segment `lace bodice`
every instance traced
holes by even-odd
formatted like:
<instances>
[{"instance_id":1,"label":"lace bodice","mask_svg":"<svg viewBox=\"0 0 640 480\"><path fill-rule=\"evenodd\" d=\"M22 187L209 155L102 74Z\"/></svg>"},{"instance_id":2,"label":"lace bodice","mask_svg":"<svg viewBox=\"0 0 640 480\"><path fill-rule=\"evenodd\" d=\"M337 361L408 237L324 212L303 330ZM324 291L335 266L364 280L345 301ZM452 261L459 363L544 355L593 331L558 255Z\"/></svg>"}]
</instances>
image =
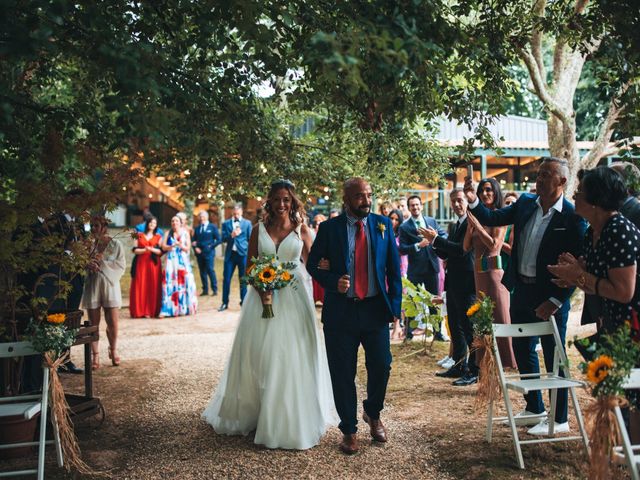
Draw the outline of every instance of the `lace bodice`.
<instances>
[{"instance_id":1,"label":"lace bodice","mask_svg":"<svg viewBox=\"0 0 640 480\"><path fill-rule=\"evenodd\" d=\"M267 254L277 254L279 260L286 262L299 262L303 247L303 242L300 236L300 226L290 233L276 246L273 240L268 233L266 228L261 221L259 225L258 252L260 255Z\"/></svg>"}]
</instances>

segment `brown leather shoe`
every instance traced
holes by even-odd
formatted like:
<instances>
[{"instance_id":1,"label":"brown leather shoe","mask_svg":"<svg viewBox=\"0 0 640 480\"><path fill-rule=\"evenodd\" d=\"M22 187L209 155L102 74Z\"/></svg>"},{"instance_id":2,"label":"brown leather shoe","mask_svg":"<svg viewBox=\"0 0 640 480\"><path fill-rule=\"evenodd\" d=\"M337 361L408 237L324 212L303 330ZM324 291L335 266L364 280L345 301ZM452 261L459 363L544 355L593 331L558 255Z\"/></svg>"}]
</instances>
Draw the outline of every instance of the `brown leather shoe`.
<instances>
[{"instance_id":1,"label":"brown leather shoe","mask_svg":"<svg viewBox=\"0 0 640 480\"><path fill-rule=\"evenodd\" d=\"M341 451L347 455L351 455L357 453L359 449L358 445L357 436L356 434L344 434L343 439L339 446Z\"/></svg>"},{"instance_id":2,"label":"brown leather shoe","mask_svg":"<svg viewBox=\"0 0 640 480\"><path fill-rule=\"evenodd\" d=\"M383 443L387 441L386 430L380 419L374 420L369 417L365 411L363 414L363 420L370 425L370 433L372 437L375 441Z\"/></svg>"}]
</instances>

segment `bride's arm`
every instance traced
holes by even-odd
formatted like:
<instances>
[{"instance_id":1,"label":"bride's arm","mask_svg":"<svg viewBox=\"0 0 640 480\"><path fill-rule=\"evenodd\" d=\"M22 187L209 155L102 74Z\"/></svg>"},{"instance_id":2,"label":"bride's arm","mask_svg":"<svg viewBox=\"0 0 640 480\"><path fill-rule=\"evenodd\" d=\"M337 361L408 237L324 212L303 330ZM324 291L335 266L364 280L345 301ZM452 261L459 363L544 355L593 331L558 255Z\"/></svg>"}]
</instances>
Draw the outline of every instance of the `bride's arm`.
<instances>
[{"instance_id":1,"label":"bride's arm","mask_svg":"<svg viewBox=\"0 0 640 480\"><path fill-rule=\"evenodd\" d=\"M313 237L311 232L308 226L304 222L301 226L301 240L303 241L302 258L303 263L306 265L311 247L313 243Z\"/></svg>"},{"instance_id":2,"label":"bride's arm","mask_svg":"<svg viewBox=\"0 0 640 480\"><path fill-rule=\"evenodd\" d=\"M252 259L258 256L258 239L259 229L257 223L252 230L249 241L247 257L246 272L254 265Z\"/></svg>"}]
</instances>

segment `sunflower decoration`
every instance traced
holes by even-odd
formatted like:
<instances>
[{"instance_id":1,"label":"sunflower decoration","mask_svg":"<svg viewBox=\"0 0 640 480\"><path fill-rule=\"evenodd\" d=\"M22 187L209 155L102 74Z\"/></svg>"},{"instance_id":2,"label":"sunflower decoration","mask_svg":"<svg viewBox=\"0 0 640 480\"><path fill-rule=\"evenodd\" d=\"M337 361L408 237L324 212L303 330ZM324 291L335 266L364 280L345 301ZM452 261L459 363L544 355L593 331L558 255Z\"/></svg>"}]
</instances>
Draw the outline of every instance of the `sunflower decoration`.
<instances>
[{"instance_id":1,"label":"sunflower decoration","mask_svg":"<svg viewBox=\"0 0 640 480\"><path fill-rule=\"evenodd\" d=\"M467 311L467 315L473 324L474 336L479 337L486 335L493 335L493 330L492 326L493 320L493 313L495 306L495 304L491 298L482 292L479 292L478 299Z\"/></svg>"},{"instance_id":2,"label":"sunflower decoration","mask_svg":"<svg viewBox=\"0 0 640 480\"><path fill-rule=\"evenodd\" d=\"M250 285L260 292L273 292L294 284L295 279L292 270L296 268L295 262L282 262L274 255L261 255L263 256L251 258L252 263L242 281L246 284ZM274 295L270 295L261 295L263 306L262 318L271 318L274 316L272 303Z\"/></svg>"},{"instance_id":3,"label":"sunflower decoration","mask_svg":"<svg viewBox=\"0 0 640 480\"><path fill-rule=\"evenodd\" d=\"M591 382L595 384L600 384L608 375L610 371L614 365L614 361L610 356L606 355L601 355L595 359L588 364L587 369L587 379Z\"/></svg>"},{"instance_id":4,"label":"sunflower decoration","mask_svg":"<svg viewBox=\"0 0 640 480\"><path fill-rule=\"evenodd\" d=\"M59 313L55 314L49 314L46 319L48 323L52 324L57 325L64 323L66 319L66 315L63 313Z\"/></svg>"}]
</instances>

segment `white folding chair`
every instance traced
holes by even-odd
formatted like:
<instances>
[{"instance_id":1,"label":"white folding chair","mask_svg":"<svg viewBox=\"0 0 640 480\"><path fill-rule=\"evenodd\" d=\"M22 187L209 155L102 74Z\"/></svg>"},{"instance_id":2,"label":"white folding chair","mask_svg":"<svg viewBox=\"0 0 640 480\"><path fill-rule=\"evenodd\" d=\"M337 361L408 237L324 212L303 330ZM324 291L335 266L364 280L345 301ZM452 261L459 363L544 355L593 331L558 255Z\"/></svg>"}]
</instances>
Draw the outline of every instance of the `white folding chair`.
<instances>
[{"instance_id":1,"label":"white folding chair","mask_svg":"<svg viewBox=\"0 0 640 480\"><path fill-rule=\"evenodd\" d=\"M630 469L632 480L640 480L640 444L636 445L632 445L624 421L620 407L616 405L615 413L622 439L622 445L614 447L614 456L623 461L626 461ZM640 389L640 367L632 370L630 375L624 386L625 389Z\"/></svg>"},{"instance_id":2,"label":"white folding chair","mask_svg":"<svg viewBox=\"0 0 640 480\"><path fill-rule=\"evenodd\" d=\"M583 382L571 379L565 352L561 345L560 336L553 316L547 321L524 324L493 324L493 344L501 387L507 412L507 417L493 417L493 402L489 402L486 438L489 443L492 439L492 427L494 422L507 420L513 436L518 464L521 469L525 468L522 454L521 445L550 442L581 440L588 454L589 448L589 443L581 411L577 399L575 388L586 386ZM506 375L503 369L497 342L498 338L543 336L553 334L555 342L553 368L553 372L526 374L514 374ZM549 438L520 440L514 417L512 404L509 395L509 390L524 394L538 390L549 390L551 395L549 418ZM575 436L552 437L554 433L554 421L556 409L557 389L568 388L578 423L581 435ZM559 375L560 365L565 365L564 371L565 377Z\"/></svg>"},{"instance_id":3,"label":"white folding chair","mask_svg":"<svg viewBox=\"0 0 640 480\"><path fill-rule=\"evenodd\" d=\"M46 434L49 388L49 369L43 366L43 378L42 393L35 395L25 395L0 398L0 417L21 415L28 420L40 413L40 429L38 441L33 441L0 445L0 449L23 447L38 445L38 462L37 469L31 469L0 472L0 477L10 477L37 474L38 480L44 480L45 445L55 444L58 465L63 467L63 458L57 423L52 413L51 421L53 428L54 440L46 441ZM0 358L8 358L21 357L29 355L40 355L33 348L30 342L13 342L11 343L0 343Z\"/></svg>"}]
</instances>

